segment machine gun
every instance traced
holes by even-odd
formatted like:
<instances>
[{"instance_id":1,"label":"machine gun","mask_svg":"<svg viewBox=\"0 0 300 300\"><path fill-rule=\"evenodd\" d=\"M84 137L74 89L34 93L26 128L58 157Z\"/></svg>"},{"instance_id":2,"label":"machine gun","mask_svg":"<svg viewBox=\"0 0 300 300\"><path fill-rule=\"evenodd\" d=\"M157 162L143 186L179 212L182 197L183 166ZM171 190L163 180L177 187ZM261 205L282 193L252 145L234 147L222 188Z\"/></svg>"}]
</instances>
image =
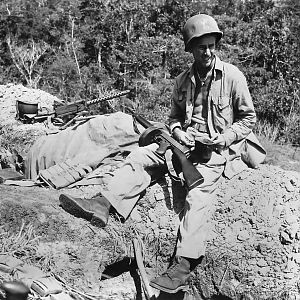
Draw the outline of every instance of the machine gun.
<instances>
[{"instance_id":1,"label":"machine gun","mask_svg":"<svg viewBox=\"0 0 300 300\"><path fill-rule=\"evenodd\" d=\"M67 124L69 124L76 119L81 118L85 118L87 119L91 117L85 117L88 113L87 109L90 105L102 102L126 95L131 91L129 90L124 91L110 94L107 96L95 99L88 101L82 100L74 102L67 104L63 104L60 102L55 102L53 108L50 112L47 108L45 112L40 112L38 108L38 103L27 103L17 100L16 105L16 109L17 113L16 118L21 121L25 123L29 123L42 122L49 118L56 123L60 125L65 124L61 129L65 128Z\"/></svg>"},{"instance_id":2,"label":"machine gun","mask_svg":"<svg viewBox=\"0 0 300 300\"><path fill-rule=\"evenodd\" d=\"M204 180L203 176L199 172L188 158L190 154L190 148L179 143L166 132L164 126L160 125L153 125L143 117L134 113L131 109L128 109L136 121L142 125L146 129L141 135L139 139L139 146L146 146L152 143L156 143L160 146L156 151L157 155L164 156L167 149L171 149L181 168L186 185L189 191L201 184Z\"/></svg>"},{"instance_id":3,"label":"machine gun","mask_svg":"<svg viewBox=\"0 0 300 300\"><path fill-rule=\"evenodd\" d=\"M130 92L130 90L126 90L124 91L110 94L110 95L88 101L82 100L78 101L68 104L63 104L59 103L54 105L54 113L55 117L62 119L66 122L79 113L83 111L86 111L87 109L90 105L102 102L109 100L126 95Z\"/></svg>"}]
</instances>

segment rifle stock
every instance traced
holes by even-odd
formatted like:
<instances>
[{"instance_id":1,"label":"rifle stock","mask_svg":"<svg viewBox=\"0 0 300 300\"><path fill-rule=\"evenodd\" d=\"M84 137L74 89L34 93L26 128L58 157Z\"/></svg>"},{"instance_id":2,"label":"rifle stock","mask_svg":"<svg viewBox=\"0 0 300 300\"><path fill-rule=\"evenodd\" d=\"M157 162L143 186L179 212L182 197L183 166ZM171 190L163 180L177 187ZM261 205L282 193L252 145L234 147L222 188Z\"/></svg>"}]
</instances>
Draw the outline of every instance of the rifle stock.
<instances>
[{"instance_id":1,"label":"rifle stock","mask_svg":"<svg viewBox=\"0 0 300 300\"><path fill-rule=\"evenodd\" d=\"M145 146L151 143L156 142L159 146L156 152L161 156L165 153L168 148L172 150L181 167L186 186L187 186L188 190L191 190L199 185L203 183L204 179L200 172L196 168L188 158L190 150L187 146L182 145L173 138L168 134L161 128L153 126L151 123L141 116L136 114L132 111L130 111L134 118L146 129L140 137L139 144L141 146Z\"/></svg>"}]
</instances>

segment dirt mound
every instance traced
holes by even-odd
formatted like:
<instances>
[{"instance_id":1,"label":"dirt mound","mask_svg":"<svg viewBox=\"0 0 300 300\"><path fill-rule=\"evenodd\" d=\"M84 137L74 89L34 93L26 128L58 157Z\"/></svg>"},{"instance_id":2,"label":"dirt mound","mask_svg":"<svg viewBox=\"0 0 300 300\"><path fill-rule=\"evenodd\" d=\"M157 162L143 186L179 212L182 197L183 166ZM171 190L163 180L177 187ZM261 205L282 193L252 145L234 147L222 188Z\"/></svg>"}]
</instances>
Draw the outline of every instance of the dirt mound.
<instances>
[{"instance_id":1,"label":"dirt mound","mask_svg":"<svg viewBox=\"0 0 300 300\"><path fill-rule=\"evenodd\" d=\"M17 100L28 103L38 103L40 108L45 108L52 111L54 101L62 102L58 98L44 91L37 89L33 89L29 88L19 85L8 84L6 85L0 85L0 125L7 125L16 124L17 122L15 118L16 116L16 104Z\"/></svg>"},{"instance_id":2,"label":"dirt mound","mask_svg":"<svg viewBox=\"0 0 300 300\"><path fill-rule=\"evenodd\" d=\"M202 280L200 287L204 296L208 297L217 292L234 299L238 293L251 295L252 299L294 299L299 293L298 285L299 279L299 260L300 232L299 228L300 190L300 174L296 172L286 171L274 166L263 165L259 170L248 170L244 172L234 180L224 183L220 192L218 206L214 219L215 228L208 249L207 265L203 266L200 272Z\"/></svg>"},{"instance_id":3,"label":"dirt mound","mask_svg":"<svg viewBox=\"0 0 300 300\"><path fill-rule=\"evenodd\" d=\"M179 186L172 185L168 177L149 188L127 221L123 222L116 214L112 213L108 226L104 229L96 228L84 220L76 218L64 212L58 205L58 191L35 188L27 188L0 186L1 213L0 228L16 233L22 222L33 226L35 234L41 237L29 256L25 250L14 252L19 257L44 269L50 270L64 278L70 285L85 292L99 295L99 299L135 299L136 288L129 272L131 259L133 258L132 239L138 237L143 241L145 263L149 277L155 276L166 268L176 242L177 217L183 206L181 199L184 192ZM207 256L194 273L191 284L196 287L203 299L213 299L217 295L234 299L294 299L299 295L298 284L299 280L300 246L299 212L300 198L300 174L272 166L263 165L257 170L247 170L231 181L224 181L220 190L217 210L214 216L212 233L207 250ZM116 265L112 272L103 275L104 267ZM71 189L73 194L84 194L83 190ZM91 186L85 192L90 193ZM116 278L100 280L111 277Z\"/></svg>"},{"instance_id":4,"label":"dirt mound","mask_svg":"<svg viewBox=\"0 0 300 300\"><path fill-rule=\"evenodd\" d=\"M58 98L42 90L29 88L19 85L8 84L6 85L0 85L0 161L1 165L5 165L13 167L15 151L23 156L24 156L37 138L50 132L57 129L53 124L49 124L46 122L31 124L24 124L20 121L16 120L16 104L18 100L28 103L35 103L39 104L39 108L46 108L47 112L53 110L53 105L54 101L62 102ZM8 160L11 163L7 163Z\"/></svg>"}]
</instances>

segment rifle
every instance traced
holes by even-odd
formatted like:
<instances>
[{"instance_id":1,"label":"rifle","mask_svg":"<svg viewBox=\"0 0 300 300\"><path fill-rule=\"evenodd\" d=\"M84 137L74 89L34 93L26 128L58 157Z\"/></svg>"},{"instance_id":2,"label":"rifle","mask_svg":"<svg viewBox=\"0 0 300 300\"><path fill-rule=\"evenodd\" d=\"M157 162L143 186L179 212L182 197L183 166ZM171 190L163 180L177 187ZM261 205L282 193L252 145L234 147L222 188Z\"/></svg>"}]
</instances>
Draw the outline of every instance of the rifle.
<instances>
[{"instance_id":1,"label":"rifle","mask_svg":"<svg viewBox=\"0 0 300 300\"><path fill-rule=\"evenodd\" d=\"M199 172L188 158L190 154L190 150L187 146L183 145L178 142L168 134L165 130L165 126L159 125L153 125L143 117L134 113L129 107L128 109L136 121L137 121L146 129L141 135L139 139L139 146L145 146L155 142L160 146L156 151L157 154L163 157L167 149L171 149L176 158L180 164L184 179L188 190L191 190L196 187L200 184L203 183L204 179L200 172Z\"/></svg>"},{"instance_id":2,"label":"rifle","mask_svg":"<svg viewBox=\"0 0 300 300\"><path fill-rule=\"evenodd\" d=\"M126 90L124 91L110 94L110 95L95 99L89 101L81 100L73 102L74 103L66 104L56 103L54 106L54 113L55 117L60 118L64 120L68 120L73 116L81 112L86 110L88 106L115 98L126 95L130 92L130 90Z\"/></svg>"}]
</instances>

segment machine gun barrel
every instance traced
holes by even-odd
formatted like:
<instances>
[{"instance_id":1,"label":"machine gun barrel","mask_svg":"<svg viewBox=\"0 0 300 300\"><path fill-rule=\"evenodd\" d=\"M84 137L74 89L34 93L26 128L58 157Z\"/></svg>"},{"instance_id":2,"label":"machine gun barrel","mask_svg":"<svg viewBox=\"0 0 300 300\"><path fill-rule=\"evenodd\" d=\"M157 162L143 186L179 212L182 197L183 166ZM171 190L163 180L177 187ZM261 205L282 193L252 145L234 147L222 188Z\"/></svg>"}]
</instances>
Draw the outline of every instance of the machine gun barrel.
<instances>
[{"instance_id":1,"label":"machine gun barrel","mask_svg":"<svg viewBox=\"0 0 300 300\"><path fill-rule=\"evenodd\" d=\"M106 96L91 100L87 101L86 104L88 106L92 104L93 104L106 101L109 100L126 95L130 92L130 90L126 90L121 92L111 94Z\"/></svg>"},{"instance_id":2,"label":"machine gun barrel","mask_svg":"<svg viewBox=\"0 0 300 300\"><path fill-rule=\"evenodd\" d=\"M73 116L77 114L82 111L86 110L87 107L93 104L99 103L102 102L126 95L130 92L130 90L126 90L124 91L110 94L110 95L95 99L87 101L83 100L76 101L68 104L60 104L54 107L55 116L61 118L65 118L68 120Z\"/></svg>"}]
</instances>

